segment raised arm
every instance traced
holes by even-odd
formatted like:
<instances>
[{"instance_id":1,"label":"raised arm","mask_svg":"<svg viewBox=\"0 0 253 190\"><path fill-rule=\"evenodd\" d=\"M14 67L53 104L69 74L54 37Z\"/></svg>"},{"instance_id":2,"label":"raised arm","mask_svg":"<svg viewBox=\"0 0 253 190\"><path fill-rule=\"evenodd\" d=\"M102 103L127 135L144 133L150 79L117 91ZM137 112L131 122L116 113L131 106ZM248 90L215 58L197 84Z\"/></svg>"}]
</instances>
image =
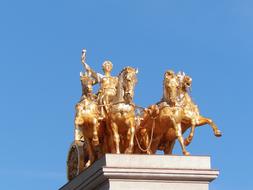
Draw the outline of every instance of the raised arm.
<instances>
[{"instance_id":1,"label":"raised arm","mask_svg":"<svg viewBox=\"0 0 253 190\"><path fill-rule=\"evenodd\" d=\"M98 81L99 83L103 75L100 74L95 72L86 62L86 51L84 48L82 51L81 61L85 68L88 73L88 75L91 75L93 79L94 78L96 80L96 84Z\"/></svg>"}]
</instances>

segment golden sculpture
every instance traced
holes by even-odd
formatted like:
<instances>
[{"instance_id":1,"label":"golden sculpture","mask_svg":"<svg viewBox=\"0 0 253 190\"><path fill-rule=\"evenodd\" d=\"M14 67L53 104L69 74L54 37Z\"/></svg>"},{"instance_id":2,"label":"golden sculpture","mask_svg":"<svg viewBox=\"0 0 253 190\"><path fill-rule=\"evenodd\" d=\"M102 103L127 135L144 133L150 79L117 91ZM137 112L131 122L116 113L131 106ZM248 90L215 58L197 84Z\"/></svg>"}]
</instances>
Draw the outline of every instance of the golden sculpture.
<instances>
[{"instance_id":1,"label":"golden sculpture","mask_svg":"<svg viewBox=\"0 0 253 190\"><path fill-rule=\"evenodd\" d=\"M75 139L70 148L68 156L67 168L68 180L72 179L106 153L114 153L118 154L123 153L130 154L134 153L141 154L155 154L157 150L162 150L166 154L172 154L174 146L176 140L178 140L184 155L190 155L186 148L192 141L196 127L208 124L212 127L215 136L220 137L221 133L220 131L211 119L201 116L199 112L198 106L194 104L188 92L192 83L192 79L184 73L180 72L176 74L171 70L166 71L164 75L163 86L163 95L161 101L152 105L147 108L143 108L134 104L133 100L134 94L134 89L137 82L137 76L138 70L131 67L126 67L121 71L117 77L111 76L113 66L110 61L105 61L102 66L105 75L95 72L86 62L86 50L82 51L81 61L85 69L85 73L80 72L80 77L82 88L82 95L80 101L76 104L75 127ZM100 88L96 94L93 93L93 85L99 84ZM188 137L184 139L183 135L190 127L190 132Z\"/></svg>"},{"instance_id":2,"label":"golden sculpture","mask_svg":"<svg viewBox=\"0 0 253 190\"><path fill-rule=\"evenodd\" d=\"M189 155L186 149L184 144L184 140L182 134L181 125L183 117L183 108L177 105L178 90L179 84L176 76L173 71L169 70L170 71L165 72L163 86L163 97L161 101L157 103L159 109L158 113L156 117L151 117L142 121L140 129L146 129L146 133L141 136L146 139L151 139L151 143L145 143L151 145L148 147L140 144L148 153L153 154L159 149L163 149L165 154L172 154L172 148L175 142L175 139L178 139L182 149L184 155ZM150 141L148 140L141 140L144 141Z\"/></svg>"}]
</instances>

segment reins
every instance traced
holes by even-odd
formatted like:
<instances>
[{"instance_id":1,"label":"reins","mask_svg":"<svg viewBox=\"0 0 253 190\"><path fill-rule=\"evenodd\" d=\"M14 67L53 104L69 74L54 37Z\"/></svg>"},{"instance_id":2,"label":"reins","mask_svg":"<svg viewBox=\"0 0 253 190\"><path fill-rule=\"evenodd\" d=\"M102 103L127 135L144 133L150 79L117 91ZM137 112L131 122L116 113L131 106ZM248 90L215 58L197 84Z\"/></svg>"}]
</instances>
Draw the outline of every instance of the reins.
<instances>
[{"instance_id":1,"label":"reins","mask_svg":"<svg viewBox=\"0 0 253 190\"><path fill-rule=\"evenodd\" d=\"M155 121L156 117L151 117L152 121L152 127L150 136L151 136L149 143L146 149L142 148L135 132L135 137L138 147L141 151L146 152L149 150L150 150L150 148L153 140L155 125Z\"/></svg>"}]
</instances>

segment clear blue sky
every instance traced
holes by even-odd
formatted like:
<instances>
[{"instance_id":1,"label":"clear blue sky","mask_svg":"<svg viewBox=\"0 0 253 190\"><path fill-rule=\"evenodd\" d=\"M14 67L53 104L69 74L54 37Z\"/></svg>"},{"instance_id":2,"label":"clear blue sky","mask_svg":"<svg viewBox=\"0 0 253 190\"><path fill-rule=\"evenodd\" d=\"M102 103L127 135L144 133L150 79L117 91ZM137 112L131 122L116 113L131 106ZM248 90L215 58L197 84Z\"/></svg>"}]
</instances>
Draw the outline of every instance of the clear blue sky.
<instances>
[{"instance_id":1,"label":"clear blue sky","mask_svg":"<svg viewBox=\"0 0 253 190\"><path fill-rule=\"evenodd\" d=\"M74 104L79 100L81 92L79 80L79 72L83 69L80 60L81 49L86 47L88 63L96 70L101 72L101 64L106 59L112 60L114 67L113 75L117 75L122 68L128 65L139 68L138 80L135 99L136 105L147 106L159 100L162 95L162 80L165 70L172 69L176 71L183 70L193 78L193 86L192 95L195 101L199 106L202 114L212 118L224 133L223 137L219 139L213 136L211 128L206 126L197 129L192 144L187 148L193 155L212 155L212 168L220 169L220 176L211 184L211 190L238 189L251 190L253 185L252 176L253 165L252 160L252 105L253 35L253 2L249 0L214 0L210 1L196 0L137 0L120 1L116 0L94 0L90 1L80 0L60 0L56 1L48 0L39 1L29 0L0 0L0 88L0 145L0 189L49 190L56 189L66 183L66 157L69 146L73 139ZM175 154L181 154L177 144Z\"/></svg>"}]
</instances>

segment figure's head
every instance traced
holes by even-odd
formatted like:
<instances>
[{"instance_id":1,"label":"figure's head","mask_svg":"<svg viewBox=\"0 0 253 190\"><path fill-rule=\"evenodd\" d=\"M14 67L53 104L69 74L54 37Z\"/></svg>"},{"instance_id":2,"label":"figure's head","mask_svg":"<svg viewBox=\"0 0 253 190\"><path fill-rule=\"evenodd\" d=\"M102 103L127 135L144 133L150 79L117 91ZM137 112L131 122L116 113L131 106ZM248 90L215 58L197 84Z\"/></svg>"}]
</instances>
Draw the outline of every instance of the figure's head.
<instances>
[{"instance_id":1,"label":"figure's head","mask_svg":"<svg viewBox=\"0 0 253 190\"><path fill-rule=\"evenodd\" d=\"M113 66L112 62L108 61L105 61L102 66L103 68L103 70L106 74L106 72L110 73L113 67Z\"/></svg>"}]
</instances>

